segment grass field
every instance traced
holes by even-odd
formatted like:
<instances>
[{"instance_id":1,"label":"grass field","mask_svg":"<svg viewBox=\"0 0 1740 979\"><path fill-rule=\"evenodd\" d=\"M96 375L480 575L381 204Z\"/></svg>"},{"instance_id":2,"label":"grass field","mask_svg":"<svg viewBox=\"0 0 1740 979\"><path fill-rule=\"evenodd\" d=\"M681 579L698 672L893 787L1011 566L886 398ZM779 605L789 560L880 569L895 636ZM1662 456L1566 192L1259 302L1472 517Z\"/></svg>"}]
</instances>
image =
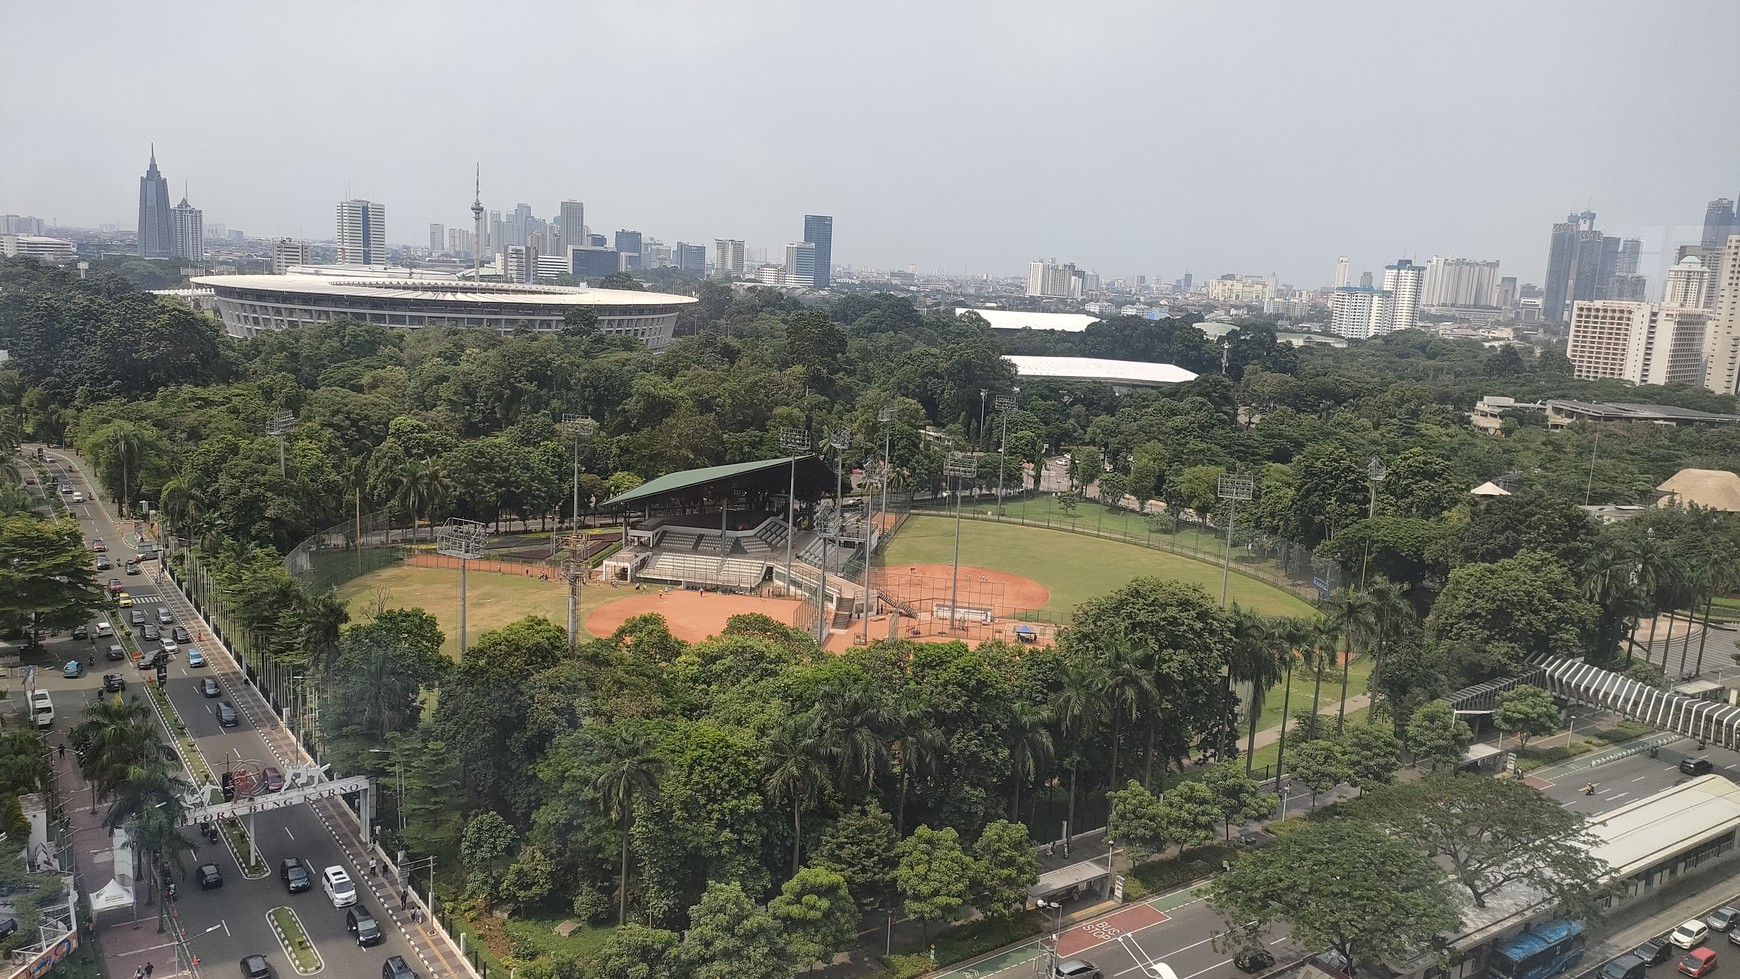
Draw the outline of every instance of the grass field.
<instances>
[{"instance_id":1,"label":"grass field","mask_svg":"<svg viewBox=\"0 0 1740 979\"><path fill-rule=\"evenodd\" d=\"M458 659L458 575L457 571L396 565L353 580L338 588L339 597L351 608L354 621L359 607L369 602L376 589L385 589L387 608L421 607L436 617L445 636L444 651ZM467 630L472 641L485 632L501 628L528 615L542 615L566 629L567 613L567 591L563 582L484 572L469 572L467 578L468 599ZM581 614L611 599L622 597L623 592L594 587L584 590Z\"/></svg>"},{"instance_id":2,"label":"grass field","mask_svg":"<svg viewBox=\"0 0 1740 979\"><path fill-rule=\"evenodd\" d=\"M1052 599L1044 611L1065 622L1077 604L1111 591L1139 576L1157 576L1198 584L1218 600L1223 570L1213 564L1133 544L1048 530L1030 525L961 521L960 563L989 568L1031 578L1050 589ZM912 516L890 541L878 563L891 567L914 564L949 564L953 561L954 521L942 516ZM1263 614L1303 616L1313 612L1307 603L1264 582L1234 573L1229 584L1229 600Z\"/></svg>"}]
</instances>

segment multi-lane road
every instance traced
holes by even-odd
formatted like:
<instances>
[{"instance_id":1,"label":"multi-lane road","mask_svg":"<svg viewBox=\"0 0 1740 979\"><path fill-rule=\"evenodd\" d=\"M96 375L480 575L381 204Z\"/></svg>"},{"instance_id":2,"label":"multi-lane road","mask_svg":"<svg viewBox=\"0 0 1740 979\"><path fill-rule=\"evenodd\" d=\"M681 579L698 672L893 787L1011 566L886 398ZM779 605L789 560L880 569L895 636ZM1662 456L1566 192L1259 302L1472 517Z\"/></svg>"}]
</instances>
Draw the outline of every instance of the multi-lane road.
<instances>
[{"instance_id":1,"label":"multi-lane road","mask_svg":"<svg viewBox=\"0 0 1740 979\"><path fill-rule=\"evenodd\" d=\"M274 908L292 908L323 963L322 975L349 977L378 976L388 955L402 955L421 977L459 977L469 974L401 905L401 891L394 882L369 875L369 855L339 802L325 801L263 812L248 819L267 872L260 879L247 880L227 839L211 845L190 828L187 835L200 843L198 856L189 860L189 876L179 882L175 907L191 953L199 958L205 974L228 974L245 955L265 954L279 978L298 975L268 916ZM100 582L116 575L153 624L161 607L192 634L208 665L188 668L185 643L169 664L166 693L208 768L216 774L235 767L285 769L298 762L295 744L234 662L211 639L211 631L154 562L146 562L140 575L125 576L119 570L137 549L132 523L118 524L98 501L98 489L70 456L52 451L46 453L51 477L40 489L57 495L57 482L70 483L87 501L67 504L90 540L103 539L117 571L98 573ZM99 696L103 672L120 672L128 682L127 696L142 696L153 672L103 660L97 643L58 638L48 643L56 663L96 656L83 679L64 679L59 668L40 670L37 684L51 692L57 713L51 744L78 722L80 707ZM345 911L335 908L317 883L308 891L291 895L278 877L281 860L298 856L316 869L342 865L358 884L360 901L380 922L385 942L363 949L348 932ZM202 891L190 871L207 862L219 865L222 887ZM236 727L221 728L215 708L219 703L233 704L240 718ZM213 677L222 689L217 699L201 695L200 680ZM128 629L123 616L110 610L92 621L109 618L117 630ZM174 949L164 945L155 961L166 964L175 960ZM156 649L160 643L140 641L142 650Z\"/></svg>"}]
</instances>

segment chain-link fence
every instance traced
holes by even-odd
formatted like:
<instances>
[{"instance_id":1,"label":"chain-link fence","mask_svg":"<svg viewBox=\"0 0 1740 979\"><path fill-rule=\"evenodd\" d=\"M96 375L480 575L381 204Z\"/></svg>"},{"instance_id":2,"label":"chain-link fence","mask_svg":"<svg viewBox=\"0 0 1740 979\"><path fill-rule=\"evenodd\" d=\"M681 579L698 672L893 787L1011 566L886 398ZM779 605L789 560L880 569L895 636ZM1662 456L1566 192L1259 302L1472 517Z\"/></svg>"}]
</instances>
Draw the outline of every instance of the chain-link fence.
<instances>
[{"instance_id":1,"label":"chain-link fence","mask_svg":"<svg viewBox=\"0 0 1740 979\"><path fill-rule=\"evenodd\" d=\"M325 529L303 540L286 555L284 565L289 574L313 593L319 594L373 571L401 563L412 551L408 537L411 531L401 528L396 535L390 526L388 512L383 510L367 514Z\"/></svg>"}]
</instances>

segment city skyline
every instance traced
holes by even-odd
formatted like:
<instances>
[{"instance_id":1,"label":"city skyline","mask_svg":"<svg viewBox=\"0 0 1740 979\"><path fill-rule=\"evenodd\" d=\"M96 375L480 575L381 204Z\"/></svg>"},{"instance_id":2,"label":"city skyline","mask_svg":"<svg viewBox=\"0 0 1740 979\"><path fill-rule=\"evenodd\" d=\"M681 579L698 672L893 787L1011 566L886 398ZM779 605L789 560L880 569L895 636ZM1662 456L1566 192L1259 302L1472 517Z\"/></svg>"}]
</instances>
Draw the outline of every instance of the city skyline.
<instances>
[{"instance_id":1,"label":"city skyline","mask_svg":"<svg viewBox=\"0 0 1740 979\"><path fill-rule=\"evenodd\" d=\"M15 89L0 93L0 117L21 134L0 189L0 210L44 215L64 225L118 224L149 142L167 137L165 167L197 184L206 216L259 237L330 238L332 201L353 196L382 202L395 216L388 244L423 244L428 224L466 228L474 159L482 159L487 209L506 213L523 201L547 221L565 200L585 202L594 229L634 227L663 241L745 240L774 251L795 238L793 216L831 214L851 229L833 264L1017 277L1032 259L1053 254L1104 276L1262 274L1309 288L1333 282L1337 256L1349 255L1353 281L1402 255L1494 258L1525 282L1544 279L1550 225L1568 210L1596 210L1606 234L1645 242L1640 273L1659 284L1677 245L1701 240L1705 204L1740 192L1740 136L1721 126L1697 131L1690 151L1585 153L1547 141L1553 132L1623 132L1616 120L1649 118L1682 96L1680 65L1702 67L1701 91L1727 91L1740 72L1720 46L1740 23L1740 8L1709 7L1697 32L1660 32L1659 11L1633 4L1473 4L1474 14L1394 7L1363 20L1270 3L1234 15L1210 7L1094 4L1065 25L978 5L925 10L926 31L914 34L905 4L856 11L777 5L790 16L682 5L676 14L629 9L587 14L599 72L614 77L656 46L684 70L634 73L637 94L667 107L659 113L590 113L583 137L566 133L562 103L536 94L507 105L449 80L441 102L462 127L425 112L371 114L339 153L283 152L267 131L317 131L352 109L297 97L298 80L344 70L383 83L415 66L465 55L480 38L456 5L433 3L416 19L382 8L315 2L305 15L267 9L215 16L199 3L147 16L123 4L21 9L12 16L23 70L52 71L57 39L75 37L92 60L119 59L153 36L192 45L213 77L245 72L264 88L214 86L206 126L188 126L179 109L138 109L81 75L68 78L66 98L39 104ZM802 90L796 112L829 125L795 128L774 117L674 98L686 78L741 73L744 108L767 86L744 68L779 51L830 49L830 85ZM1335 117L1379 111L1383 90L1436 76L1451 78L1461 96L1386 123L1398 131L1350 156L1336 150ZM1154 42L1216 33L1248 18L1235 72L1211 46ZM1591 59L1623 59L1628 71L1592 74L1568 101L1557 86L1563 70ZM937 68L907 81L873 69L889 50ZM1408 207L1359 207L1375 188L1399 179L1411 188ZM536 21L539 34L571 30L581 13L551 10ZM1322 55L1350 42L1348 21L1372 58L1325 60ZM1554 104L1556 126L1542 126L1528 105ZM1070 126L1035 129L1021 121L1060 114ZM710 145L709 167L693 169L690 146ZM506 41L510 28L487 24L482 36ZM1042 60L1003 56L1032 47L1048 52ZM1255 110L1226 116L1226 103Z\"/></svg>"}]
</instances>

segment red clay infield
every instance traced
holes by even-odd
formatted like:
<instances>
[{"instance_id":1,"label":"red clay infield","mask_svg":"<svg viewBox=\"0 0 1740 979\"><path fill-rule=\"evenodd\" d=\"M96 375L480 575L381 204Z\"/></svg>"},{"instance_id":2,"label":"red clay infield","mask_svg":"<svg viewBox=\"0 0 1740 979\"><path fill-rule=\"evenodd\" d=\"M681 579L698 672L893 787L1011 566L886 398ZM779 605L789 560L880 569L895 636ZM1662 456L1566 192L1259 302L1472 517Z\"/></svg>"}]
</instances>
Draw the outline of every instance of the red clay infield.
<instances>
[{"instance_id":1,"label":"red clay infield","mask_svg":"<svg viewBox=\"0 0 1740 979\"><path fill-rule=\"evenodd\" d=\"M949 602L951 594L958 594L962 607L986 607L994 609L999 616L1007 616L1019 609L1039 609L1050 602L1050 590L1030 578L985 568L964 565L960 567L959 588L955 588L951 565L943 564L892 565L878 570L877 587L907 602Z\"/></svg>"},{"instance_id":2,"label":"red clay infield","mask_svg":"<svg viewBox=\"0 0 1740 979\"><path fill-rule=\"evenodd\" d=\"M676 590L662 596L656 588L648 585L647 590L637 593L630 591L626 596L595 608L585 617L585 627L594 637L607 638L629 618L651 612L663 615L672 635L687 642L701 641L722 632L728 619L733 615L761 613L789 625L799 603L794 600Z\"/></svg>"}]
</instances>

